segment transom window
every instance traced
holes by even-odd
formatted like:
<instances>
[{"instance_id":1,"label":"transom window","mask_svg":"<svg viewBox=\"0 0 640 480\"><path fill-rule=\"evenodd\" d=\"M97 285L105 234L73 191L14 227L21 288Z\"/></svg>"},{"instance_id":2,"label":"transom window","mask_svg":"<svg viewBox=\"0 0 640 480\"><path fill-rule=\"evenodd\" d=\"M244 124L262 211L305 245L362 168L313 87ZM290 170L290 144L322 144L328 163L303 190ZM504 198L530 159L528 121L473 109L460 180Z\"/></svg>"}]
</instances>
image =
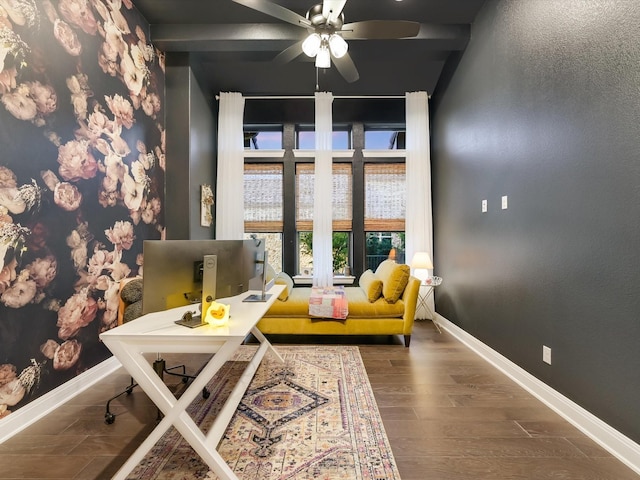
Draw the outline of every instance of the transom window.
<instances>
[{"instance_id":1,"label":"transom window","mask_svg":"<svg viewBox=\"0 0 640 480\"><path fill-rule=\"evenodd\" d=\"M283 148L283 138L282 125L244 125L244 148L252 150L275 150Z\"/></svg>"},{"instance_id":2,"label":"transom window","mask_svg":"<svg viewBox=\"0 0 640 480\"><path fill-rule=\"evenodd\" d=\"M404 149L406 142L406 134L404 126L381 126L365 125L364 145L366 149L376 150L397 149Z\"/></svg>"},{"instance_id":3,"label":"transom window","mask_svg":"<svg viewBox=\"0 0 640 480\"><path fill-rule=\"evenodd\" d=\"M315 131L313 126L305 125L298 125L296 129L296 135L297 139L296 144L297 148L301 150L315 150ZM351 134L349 126L339 125L334 125L332 136L332 148L335 150L345 150L351 148Z\"/></svg>"}]
</instances>

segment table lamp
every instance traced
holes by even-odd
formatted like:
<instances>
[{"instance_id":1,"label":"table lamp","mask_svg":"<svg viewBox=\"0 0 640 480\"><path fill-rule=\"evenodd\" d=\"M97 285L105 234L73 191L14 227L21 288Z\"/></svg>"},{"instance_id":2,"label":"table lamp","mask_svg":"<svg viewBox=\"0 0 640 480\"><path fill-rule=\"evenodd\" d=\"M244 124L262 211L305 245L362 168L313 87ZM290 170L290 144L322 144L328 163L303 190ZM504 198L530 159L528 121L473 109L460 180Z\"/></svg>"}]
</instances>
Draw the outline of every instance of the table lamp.
<instances>
[{"instance_id":1,"label":"table lamp","mask_svg":"<svg viewBox=\"0 0 640 480\"><path fill-rule=\"evenodd\" d=\"M424 285L429 275L429 270L433 269L433 265L430 257L427 252L418 252L414 254L411 262L411 266L414 270L414 276L420 280Z\"/></svg>"}]
</instances>

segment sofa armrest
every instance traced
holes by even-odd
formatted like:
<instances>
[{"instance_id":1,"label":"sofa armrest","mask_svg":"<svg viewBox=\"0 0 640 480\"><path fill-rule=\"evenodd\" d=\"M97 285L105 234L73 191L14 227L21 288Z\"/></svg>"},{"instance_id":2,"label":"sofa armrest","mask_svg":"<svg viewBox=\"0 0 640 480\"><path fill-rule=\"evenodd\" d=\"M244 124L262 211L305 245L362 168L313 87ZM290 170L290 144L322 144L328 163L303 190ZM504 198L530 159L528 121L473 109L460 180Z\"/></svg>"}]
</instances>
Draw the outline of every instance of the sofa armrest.
<instances>
[{"instance_id":1,"label":"sofa armrest","mask_svg":"<svg viewBox=\"0 0 640 480\"><path fill-rule=\"evenodd\" d=\"M420 280L411 275L402 296L405 307L403 318L404 320L404 335L411 335L415 317L420 287Z\"/></svg>"}]
</instances>

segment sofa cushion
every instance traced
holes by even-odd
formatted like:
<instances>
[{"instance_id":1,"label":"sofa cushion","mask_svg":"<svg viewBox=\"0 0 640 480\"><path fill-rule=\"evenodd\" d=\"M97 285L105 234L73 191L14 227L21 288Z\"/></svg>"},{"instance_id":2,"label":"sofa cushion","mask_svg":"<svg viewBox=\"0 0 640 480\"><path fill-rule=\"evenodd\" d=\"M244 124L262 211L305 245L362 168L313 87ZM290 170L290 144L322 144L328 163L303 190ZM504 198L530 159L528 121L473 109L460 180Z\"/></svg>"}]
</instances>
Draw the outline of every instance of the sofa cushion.
<instances>
[{"instance_id":1,"label":"sofa cushion","mask_svg":"<svg viewBox=\"0 0 640 480\"><path fill-rule=\"evenodd\" d=\"M387 302L383 297L378 298L375 302L370 303L364 291L359 287L344 287L348 301L349 314L348 319L390 318L395 317L402 318L405 307L404 302L400 300L392 304ZM309 318L309 300L311 293L311 287L295 287L291 292L287 301L276 300L269 309L265 317L292 318Z\"/></svg>"},{"instance_id":2,"label":"sofa cushion","mask_svg":"<svg viewBox=\"0 0 640 480\"><path fill-rule=\"evenodd\" d=\"M139 277L131 277L120 280L120 288L119 295L120 299L118 309L118 323L119 325L135 319L142 315L143 280Z\"/></svg>"},{"instance_id":3,"label":"sofa cushion","mask_svg":"<svg viewBox=\"0 0 640 480\"><path fill-rule=\"evenodd\" d=\"M143 292L143 283L142 279L138 278L130 278L132 279L127 279L121 283L120 298L127 304L131 304L136 302L142 300Z\"/></svg>"},{"instance_id":4,"label":"sofa cushion","mask_svg":"<svg viewBox=\"0 0 640 480\"><path fill-rule=\"evenodd\" d=\"M288 298L293 289L294 283L292 279L288 274L284 272L280 272L275 276L274 283L276 284L285 285L285 288L277 298L282 301L287 301Z\"/></svg>"},{"instance_id":5,"label":"sofa cushion","mask_svg":"<svg viewBox=\"0 0 640 480\"><path fill-rule=\"evenodd\" d=\"M309 313L309 300L311 292L311 287L296 287L291 290L286 301L282 301L281 299L276 300L269 309L266 316L281 317L308 317Z\"/></svg>"},{"instance_id":6,"label":"sofa cushion","mask_svg":"<svg viewBox=\"0 0 640 480\"><path fill-rule=\"evenodd\" d=\"M383 285L382 294L385 300L389 303L395 303L401 296L408 282L410 274L410 267L405 264L398 264L392 260L385 260L380 264L376 270L375 275L382 280Z\"/></svg>"},{"instance_id":7,"label":"sofa cushion","mask_svg":"<svg viewBox=\"0 0 640 480\"><path fill-rule=\"evenodd\" d=\"M369 302L365 293L361 288L355 287L347 287L345 289L347 296L349 308L349 319L389 318L394 317L402 318L404 313L405 306L402 300L391 303L387 302L383 297L378 298L375 302Z\"/></svg>"},{"instance_id":8,"label":"sofa cushion","mask_svg":"<svg viewBox=\"0 0 640 480\"><path fill-rule=\"evenodd\" d=\"M369 302L375 302L382 294L382 289L383 285L381 280L369 269L364 272L360 277L359 282L358 281L360 287L364 292Z\"/></svg>"},{"instance_id":9,"label":"sofa cushion","mask_svg":"<svg viewBox=\"0 0 640 480\"><path fill-rule=\"evenodd\" d=\"M141 300L130 304L125 307L123 315L123 323L126 323L139 317L142 316L142 302Z\"/></svg>"}]
</instances>

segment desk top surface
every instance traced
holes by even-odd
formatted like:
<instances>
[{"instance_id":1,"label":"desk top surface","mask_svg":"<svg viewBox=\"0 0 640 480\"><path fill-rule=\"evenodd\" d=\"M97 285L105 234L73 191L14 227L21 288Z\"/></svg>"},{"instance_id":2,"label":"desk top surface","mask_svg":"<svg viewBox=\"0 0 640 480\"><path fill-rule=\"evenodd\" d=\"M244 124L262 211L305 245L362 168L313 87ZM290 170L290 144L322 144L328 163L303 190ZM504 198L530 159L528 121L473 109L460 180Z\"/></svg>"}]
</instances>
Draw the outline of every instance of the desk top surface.
<instances>
[{"instance_id":1,"label":"desk top surface","mask_svg":"<svg viewBox=\"0 0 640 480\"><path fill-rule=\"evenodd\" d=\"M185 337L215 337L219 338L234 337L245 337L263 316L285 287L281 285L274 285L267 293L271 295L266 302L242 302L249 294L260 294L260 291L249 291L233 297L218 299L217 302L230 305L230 317L227 325L217 327L209 325L191 328L175 324L187 311L200 312L200 303L147 314L136 319L100 334L100 338L107 340L120 338L145 337L170 337L178 340Z\"/></svg>"}]
</instances>

